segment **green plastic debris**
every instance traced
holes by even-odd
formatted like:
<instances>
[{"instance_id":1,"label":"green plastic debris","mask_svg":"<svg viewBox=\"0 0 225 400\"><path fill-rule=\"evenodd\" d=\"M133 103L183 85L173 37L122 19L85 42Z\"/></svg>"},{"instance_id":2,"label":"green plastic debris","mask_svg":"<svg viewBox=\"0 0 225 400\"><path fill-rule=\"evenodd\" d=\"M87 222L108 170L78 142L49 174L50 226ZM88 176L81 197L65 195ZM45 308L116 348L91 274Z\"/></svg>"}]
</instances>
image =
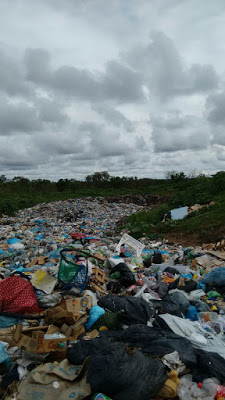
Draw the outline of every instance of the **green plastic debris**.
<instances>
[{"instance_id":1,"label":"green plastic debris","mask_svg":"<svg viewBox=\"0 0 225 400\"><path fill-rule=\"evenodd\" d=\"M210 291L207 293L207 297L210 298L221 297L221 294L216 291Z\"/></svg>"},{"instance_id":2,"label":"green plastic debris","mask_svg":"<svg viewBox=\"0 0 225 400\"><path fill-rule=\"evenodd\" d=\"M121 317L122 311L117 312L113 312L109 311L104 314L97 320L93 326L93 329L97 329L98 330L103 326L107 327L110 330L115 330L119 328L121 320Z\"/></svg>"},{"instance_id":3,"label":"green plastic debris","mask_svg":"<svg viewBox=\"0 0 225 400\"><path fill-rule=\"evenodd\" d=\"M201 276L205 274L204 270L200 267L199 269L200 273Z\"/></svg>"},{"instance_id":4,"label":"green plastic debris","mask_svg":"<svg viewBox=\"0 0 225 400\"><path fill-rule=\"evenodd\" d=\"M159 237L158 233L153 233L155 234L151 234L147 235L148 238L152 240L155 240L156 238L156 241Z\"/></svg>"},{"instance_id":5,"label":"green plastic debris","mask_svg":"<svg viewBox=\"0 0 225 400\"><path fill-rule=\"evenodd\" d=\"M119 272L115 272L112 274L110 276L111 279L119 279L120 277L120 272L118 271Z\"/></svg>"}]
</instances>

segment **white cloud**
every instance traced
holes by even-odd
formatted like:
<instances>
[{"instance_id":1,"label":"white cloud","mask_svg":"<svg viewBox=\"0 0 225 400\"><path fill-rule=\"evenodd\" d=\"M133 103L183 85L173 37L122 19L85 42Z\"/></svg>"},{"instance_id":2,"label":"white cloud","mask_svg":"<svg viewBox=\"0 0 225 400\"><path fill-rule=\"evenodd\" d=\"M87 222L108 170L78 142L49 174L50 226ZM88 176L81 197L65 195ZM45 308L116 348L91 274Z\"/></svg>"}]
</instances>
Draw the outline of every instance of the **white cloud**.
<instances>
[{"instance_id":1,"label":"white cloud","mask_svg":"<svg viewBox=\"0 0 225 400\"><path fill-rule=\"evenodd\" d=\"M161 177L170 169L215 171L224 167L225 151L224 118L225 92L223 69L224 46L223 42L225 10L223 0L198 0L198 8L194 0L183 2L176 0L116 0L110 3L103 0L65 0L61 3L57 0L15 0L13 10L8 0L1 0L0 6L1 41L0 52L0 172L10 176L21 174L31 177L43 177L53 179L64 177L82 178L93 171L108 170L111 174Z\"/></svg>"}]
</instances>

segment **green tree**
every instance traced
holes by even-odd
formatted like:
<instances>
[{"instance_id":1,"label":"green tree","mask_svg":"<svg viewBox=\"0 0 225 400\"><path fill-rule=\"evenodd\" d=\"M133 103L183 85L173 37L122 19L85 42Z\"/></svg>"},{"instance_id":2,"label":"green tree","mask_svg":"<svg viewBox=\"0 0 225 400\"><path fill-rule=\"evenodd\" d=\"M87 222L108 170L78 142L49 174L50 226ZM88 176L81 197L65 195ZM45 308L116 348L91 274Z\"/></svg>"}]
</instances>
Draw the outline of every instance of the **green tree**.
<instances>
[{"instance_id":1,"label":"green tree","mask_svg":"<svg viewBox=\"0 0 225 400\"><path fill-rule=\"evenodd\" d=\"M216 194L218 192L224 191L225 189L225 171L220 171L213 175L212 179L213 183L213 192Z\"/></svg>"},{"instance_id":2,"label":"green tree","mask_svg":"<svg viewBox=\"0 0 225 400\"><path fill-rule=\"evenodd\" d=\"M6 183L7 179L5 175L1 175L0 178L0 183Z\"/></svg>"},{"instance_id":3,"label":"green tree","mask_svg":"<svg viewBox=\"0 0 225 400\"><path fill-rule=\"evenodd\" d=\"M86 183L98 186L105 186L101 184L103 184L110 181L110 176L107 171L104 171L100 172L96 172L93 174L86 176L85 180L86 182Z\"/></svg>"},{"instance_id":4,"label":"green tree","mask_svg":"<svg viewBox=\"0 0 225 400\"><path fill-rule=\"evenodd\" d=\"M166 174L166 179L169 179L173 182L179 182L185 180L187 178L184 172L170 171L169 170Z\"/></svg>"}]
</instances>

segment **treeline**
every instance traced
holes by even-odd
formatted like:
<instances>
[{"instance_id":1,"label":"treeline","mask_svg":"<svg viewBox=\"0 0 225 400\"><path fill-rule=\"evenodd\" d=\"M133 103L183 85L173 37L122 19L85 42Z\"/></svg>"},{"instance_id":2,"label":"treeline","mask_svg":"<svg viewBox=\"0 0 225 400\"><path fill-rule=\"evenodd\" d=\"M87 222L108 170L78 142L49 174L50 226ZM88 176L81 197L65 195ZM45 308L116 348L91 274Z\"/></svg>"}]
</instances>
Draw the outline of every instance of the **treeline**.
<instances>
[{"instance_id":1,"label":"treeline","mask_svg":"<svg viewBox=\"0 0 225 400\"><path fill-rule=\"evenodd\" d=\"M125 188L129 189L136 188L144 187L147 185L156 185L165 180L159 180L147 178L139 179L136 177L127 177L111 176L105 171L102 172L95 172L94 174L86 176L86 177L83 181L74 179L60 179L56 182L45 179L30 180L27 178L21 176L17 176L12 179L8 179L5 175L0 176L0 188L7 190L15 190L22 191L26 190L27 192L31 191L44 192L48 191L69 192L86 189L94 189L98 188L101 189L118 188L116 189Z\"/></svg>"},{"instance_id":2,"label":"treeline","mask_svg":"<svg viewBox=\"0 0 225 400\"><path fill-rule=\"evenodd\" d=\"M6 190L31 191L44 192L49 191L68 192L85 189L108 189L110 188L115 189L125 188L129 189L142 188L153 186L168 185L173 186L173 184L178 187L200 184L207 187L211 186L211 191L224 190L225 188L225 171L221 171L211 176L207 176L201 173L197 174L194 172L188 175L183 172L171 171L167 172L164 179L143 178L139 179L136 177L128 177L110 176L106 170L101 172L96 172L90 175L87 175L84 180L68 179L60 179L56 182L45 179L28 180L28 178L21 176L15 176L14 178L10 179L3 175L0 176L0 188Z\"/></svg>"},{"instance_id":3,"label":"treeline","mask_svg":"<svg viewBox=\"0 0 225 400\"><path fill-rule=\"evenodd\" d=\"M101 171L87 176L83 181L74 179L60 179L56 182L45 179L30 180L22 176L17 176L12 179L8 179L5 175L0 176L0 213L13 215L16 210L33 206L39 203L89 196L110 196L130 194L138 194L165 195L170 196L171 201L171 205L177 206L182 205L191 205L197 203L203 204L213 200L216 195L225 192L225 171L221 171L211 176L193 173L188 175L183 172L168 171L164 179L160 179L129 177L110 176L107 171Z\"/></svg>"}]
</instances>

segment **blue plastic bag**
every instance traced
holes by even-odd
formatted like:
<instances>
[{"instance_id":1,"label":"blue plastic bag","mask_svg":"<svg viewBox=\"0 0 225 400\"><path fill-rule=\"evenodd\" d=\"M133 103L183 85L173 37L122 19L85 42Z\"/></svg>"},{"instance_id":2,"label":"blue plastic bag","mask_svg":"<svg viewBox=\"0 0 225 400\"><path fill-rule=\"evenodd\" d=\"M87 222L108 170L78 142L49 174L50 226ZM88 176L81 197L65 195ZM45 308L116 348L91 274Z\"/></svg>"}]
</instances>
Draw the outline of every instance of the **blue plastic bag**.
<instances>
[{"instance_id":1,"label":"blue plastic bag","mask_svg":"<svg viewBox=\"0 0 225 400\"><path fill-rule=\"evenodd\" d=\"M19 318L10 317L0 316L0 329L5 328L15 325L22 323L23 320Z\"/></svg>"},{"instance_id":2,"label":"blue plastic bag","mask_svg":"<svg viewBox=\"0 0 225 400\"><path fill-rule=\"evenodd\" d=\"M193 321L197 321L197 316L198 312L196 307L192 305L191 306L190 304L189 309L185 316L186 319L189 319Z\"/></svg>"},{"instance_id":3,"label":"blue plastic bag","mask_svg":"<svg viewBox=\"0 0 225 400\"><path fill-rule=\"evenodd\" d=\"M20 239L16 238L11 238L6 241L10 244L20 243L22 241Z\"/></svg>"},{"instance_id":4,"label":"blue plastic bag","mask_svg":"<svg viewBox=\"0 0 225 400\"><path fill-rule=\"evenodd\" d=\"M88 330L92 327L97 320L105 313L105 311L102 307L98 306L93 306L90 311L89 318L89 319L85 325L85 328Z\"/></svg>"},{"instance_id":5,"label":"blue plastic bag","mask_svg":"<svg viewBox=\"0 0 225 400\"><path fill-rule=\"evenodd\" d=\"M209 273L204 275L204 276L201 282L204 284L211 284L217 286L224 286L225 284L225 267L220 267L216 268Z\"/></svg>"},{"instance_id":6,"label":"blue plastic bag","mask_svg":"<svg viewBox=\"0 0 225 400\"><path fill-rule=\"evenodd\" d=\"M199 281L197 284L197 288L196 286L197 289L202 289L204 292L206 288L206 285L203 283L201 282L203 281Z\"/></svg>"},{"instance_id":7,"label":"blue plastic bag","mask_svg":"<svg viewBox=\"0 0 225 400\"><path fill-rule=\"evenodd\" d=\"M6 353L4 345L1 341L0 343L0 364L4 362L6 362L10 360L10 358L8 354Z\"/></svg>"},{"instance_id":8,"label":"blue plastic bag","mask_svg":"<svg viewBox=\"0 0 225 400\"><path fill-rule=\"evenodd\" d=\"M40 241L44 238L44 235L42 234L38 235L35 237L35 240Z\"/></svg>"}]
</instances>

